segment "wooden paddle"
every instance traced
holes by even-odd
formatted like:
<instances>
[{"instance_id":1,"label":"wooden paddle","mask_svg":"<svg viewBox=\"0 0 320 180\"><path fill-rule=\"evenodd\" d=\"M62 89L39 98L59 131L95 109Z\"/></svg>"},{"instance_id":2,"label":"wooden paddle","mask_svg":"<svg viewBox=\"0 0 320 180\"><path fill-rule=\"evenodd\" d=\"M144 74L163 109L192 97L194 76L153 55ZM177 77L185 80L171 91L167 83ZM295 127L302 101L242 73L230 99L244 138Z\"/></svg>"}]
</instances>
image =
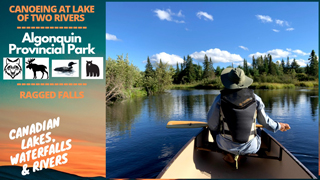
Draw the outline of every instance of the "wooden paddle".
<instances>
[{"instance_id":1,"label":"wooden paddle","mask_svg":"<svg viewBox=\"0 0 320 180\"><path fill-rule=\"evenodd\" d=\"M208 126L207 122L195 121L170 121L168 122L166 127L169 128L199 128ZM258 128L262 128L263 126L259 124L256 124L257 129Z\"/></svg>"},{"instance_id":2,"label":"wooden paddle","mask_svg":"<svg viewBox=\"0 0 320 180\"><path fill-rule=\"evenodd\" d=\"M195 121L170 121L168 122L166 127L169 128L199 128L208 126L207 122Z\"/></svg>"}]
</instances>

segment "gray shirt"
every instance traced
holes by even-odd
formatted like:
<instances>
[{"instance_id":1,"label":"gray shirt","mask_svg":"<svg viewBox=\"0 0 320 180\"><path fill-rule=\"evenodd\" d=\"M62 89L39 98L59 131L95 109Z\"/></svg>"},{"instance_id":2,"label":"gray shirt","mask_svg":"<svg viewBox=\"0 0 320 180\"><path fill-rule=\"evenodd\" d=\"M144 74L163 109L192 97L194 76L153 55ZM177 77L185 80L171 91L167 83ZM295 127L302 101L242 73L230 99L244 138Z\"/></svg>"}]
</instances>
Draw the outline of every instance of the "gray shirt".
<instances>
[{"instance_id":1,"label":"gray shirt","mask_svg":"<svg viewBox=\"0 0 320 180\"><path fill-rule=\"evenodd\" d=\"M249 141L245 143L240 143L234 142L224 137L220 134L217 134L216 137L217 145L222 149L233 154L242 155L246 154L255 153L259 150L261 143L261 139L259 135L256 136L256 137ZM255 94L254 93L255 97L257 106L257 122L262 125L263 125L264 128L274 132L280 130L281 126L279 123L271 119L265 112L264 108L265 106L260 97ZM207 115L207 118L209 129L213 131L219 131L220 108L221 100L221 95L219 94L216 98L211 107Z\"/></svg>"}]
</instances>

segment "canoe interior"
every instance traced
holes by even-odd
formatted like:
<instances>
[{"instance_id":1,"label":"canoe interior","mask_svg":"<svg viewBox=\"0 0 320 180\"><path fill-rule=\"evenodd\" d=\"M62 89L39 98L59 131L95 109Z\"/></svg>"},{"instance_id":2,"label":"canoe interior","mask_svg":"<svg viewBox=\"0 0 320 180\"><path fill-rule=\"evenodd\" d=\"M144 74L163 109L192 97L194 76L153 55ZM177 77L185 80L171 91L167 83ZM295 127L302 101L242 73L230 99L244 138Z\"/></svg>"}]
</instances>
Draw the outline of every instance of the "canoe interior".
<instances>
[{"instance_id":1,"label":"canoe interior","mask_svg":"<svg viewBox=\"0 0 320 180\"><path fill-rule=\"evenodd\" d=\"M158 176L157 178L166 179L203 179L207 178L212 179L241 179L245 178L280 179L317 179L310 171L276 140L264 131L261 132L262 143L261 148L266 149L265 153L269 158L261 158L248 156L244 163L239 164L239 169L237 169L223 160L224 154L220 152L199 150L207 142L213 141L212 137L207 128L204 128L197 136L192 138L176 155L167 165Z\"/></svg>"}]
</instances>

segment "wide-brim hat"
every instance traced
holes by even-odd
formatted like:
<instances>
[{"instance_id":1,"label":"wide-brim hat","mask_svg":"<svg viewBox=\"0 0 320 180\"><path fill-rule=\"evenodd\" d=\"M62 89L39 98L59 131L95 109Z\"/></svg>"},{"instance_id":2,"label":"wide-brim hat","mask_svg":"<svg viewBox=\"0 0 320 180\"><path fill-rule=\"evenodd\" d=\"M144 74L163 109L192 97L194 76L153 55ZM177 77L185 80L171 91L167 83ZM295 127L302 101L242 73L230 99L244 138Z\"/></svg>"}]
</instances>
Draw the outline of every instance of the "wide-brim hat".
<instances>
[{"instance_id":1,"label":"wide-brim hat","mask_svg":"<svg viewBox=\"0 0 320 180\"><path fill-rule=\"evenodd\" d=\"M239 68L227 68L223 70L221 74L221 80L223 85L228 89L237 89L246 88L250 86L252 83L253 81L254 80L246 76L243 70Z\"/></svg>"}]
</instances>

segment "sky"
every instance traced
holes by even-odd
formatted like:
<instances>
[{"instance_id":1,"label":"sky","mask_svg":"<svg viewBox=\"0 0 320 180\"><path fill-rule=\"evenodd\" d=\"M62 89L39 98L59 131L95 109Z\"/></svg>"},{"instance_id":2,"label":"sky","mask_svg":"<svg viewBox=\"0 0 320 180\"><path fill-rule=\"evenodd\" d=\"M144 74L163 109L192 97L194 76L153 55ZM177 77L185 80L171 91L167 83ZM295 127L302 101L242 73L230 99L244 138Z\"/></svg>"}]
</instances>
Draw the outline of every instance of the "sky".
<instances>
[{"instance_id":1,"label":"sky","mask_svg":"<svg viewBox=\"0 0 320 180\"><path fill-rule=\"evenodd\" d=\"M128 55L130 62L144 72L148 55L153 63L161 60L175 67L177 63L182 63L184 56L190 55L193 59L193 63L202 65L205 54L212 59L214 68L218 66L222 67L242 65L245 58L251 65L253 54L255 57L271 53L274 62L289 58L291 63L294 57L300 66L305 67L312 49L318 56L319 8L318 2L106 2L106 57L116 59L118 55Z\"/></svg>"}]
</instances>

